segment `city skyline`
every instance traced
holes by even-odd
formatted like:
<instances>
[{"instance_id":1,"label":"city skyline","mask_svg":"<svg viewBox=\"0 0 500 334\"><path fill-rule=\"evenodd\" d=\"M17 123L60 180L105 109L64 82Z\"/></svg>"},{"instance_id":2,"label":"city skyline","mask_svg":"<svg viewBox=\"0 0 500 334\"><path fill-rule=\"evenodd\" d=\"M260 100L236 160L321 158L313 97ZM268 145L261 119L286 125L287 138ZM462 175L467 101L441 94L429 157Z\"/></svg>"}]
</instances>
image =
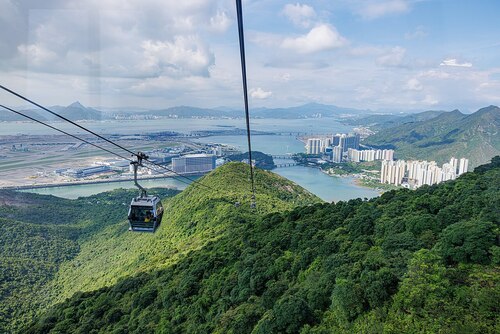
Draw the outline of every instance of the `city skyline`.
<instances>
[{"instance_id":1,"label":"city skyline","mask_svg":"<svg viewBox=\"0 0 500 334\"><path fill-rule=\"evenodd\" d=\"M500 50L499 29L496 25L496 18L500 5L497 1L452 1L384 0L323 2L318 0L305 2L273 1L243 1L251 107L287 107L313 102L371 110L400 110L459 109L468 113L489 104L500 104L500 62L497 56ZM5 33L0 45L0 69L2 84L26 94L46 105L66 105L78 100L85 105L96 107L132 107L161 108L179 105L214 107L220 106L241 107L241 81L234 4L231 0L210 1L200 0L183 3L172 1L129 1L122 3L110 1L53 1L48 2L25 1L20 4L12 1L3 1L0 5L0 26ZM17 106L22 103L2 93L2 102Z\"/></svg>"}]
</instances>

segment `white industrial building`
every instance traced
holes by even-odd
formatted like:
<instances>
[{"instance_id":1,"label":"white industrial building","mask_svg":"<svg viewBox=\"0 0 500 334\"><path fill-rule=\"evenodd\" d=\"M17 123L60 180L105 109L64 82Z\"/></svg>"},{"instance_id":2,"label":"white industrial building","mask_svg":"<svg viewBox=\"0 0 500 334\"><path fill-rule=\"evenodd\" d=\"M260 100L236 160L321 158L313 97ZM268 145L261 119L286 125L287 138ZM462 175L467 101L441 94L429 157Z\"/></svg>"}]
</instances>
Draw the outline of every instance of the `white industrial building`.
<instances>
[{"instance_id":1,"label":"white industrial building","mask_svg":"<svg viewBox=\"0 0 500 334\"><path fill-rule=\"evenodd\" d=\"M216 168L216 156L209 154L191 154L172 159L172 170L177 173L184 174L201 174L209 172Z\"/></svg>"}]
</instances>

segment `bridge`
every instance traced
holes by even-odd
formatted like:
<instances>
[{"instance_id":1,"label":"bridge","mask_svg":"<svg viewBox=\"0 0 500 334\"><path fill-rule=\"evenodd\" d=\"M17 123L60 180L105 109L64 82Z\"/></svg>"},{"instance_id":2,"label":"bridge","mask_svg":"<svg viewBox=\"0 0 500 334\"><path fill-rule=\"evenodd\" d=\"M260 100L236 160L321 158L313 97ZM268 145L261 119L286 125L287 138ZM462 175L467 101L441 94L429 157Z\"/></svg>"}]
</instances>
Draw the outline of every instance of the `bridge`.
<instances>
[{"instance_id":1,"label":"bridge","mask_svg":"<svg viewBox=\"0 0 500 334\"><path fill-rule=\"evenodd\" d=\"M280 155L271 155L273 159L285 159L290 160L288 159L293 159L293 154L289 153L290 154Z\"/></svg>"},{"instance_id":2,"label":"bridge","mask_svg":"<svg viewBox=\"0 0 500 334\"><path fill-rule=\"evenodd\" d=\"M287 163L275 164L276 168L280 168L289 167L297 166L298 164L295 162L291 163Z\"/></svg>"},{"instance_id":3,"label":"bridge","mask_svg":"<svg viewBox=\"0 0 500 334\"><path fill-rule=\"evenodd\" d=\"M298 132L294 131L296 132L273 132L274 135L288 136L303 137L307 136L322 137L331 137L334 135L331 133L326 133L322 134L315 132Z\"/></svg>"}]
</instances>

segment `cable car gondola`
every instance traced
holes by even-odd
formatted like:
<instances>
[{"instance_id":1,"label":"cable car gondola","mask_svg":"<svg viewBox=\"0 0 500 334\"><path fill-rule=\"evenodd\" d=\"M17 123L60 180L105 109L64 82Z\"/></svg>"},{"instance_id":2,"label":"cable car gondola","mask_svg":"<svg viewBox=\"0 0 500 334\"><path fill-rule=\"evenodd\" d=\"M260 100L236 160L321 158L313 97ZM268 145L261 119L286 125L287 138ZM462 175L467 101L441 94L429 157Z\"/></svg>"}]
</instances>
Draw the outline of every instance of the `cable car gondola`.
<instances>
[{"instance_id":1,"label":"cable car gondola","mask_svg":"<svg viewBox=\"0 0 500 334\"><path fill-rule=\"evenodd\" d=\"M140 195L132 199L128 213L129 227L129 231L140 232L155 232L161 222L164 210L160 199L156 196L147 195L146 190L137 183L137 172L138 166L142 166L142 159L149 159L144 153L138 152L137 156L137 161L132 161L131 163L134 169L134 182L140 191Z\"/></svg>"}]
</instances>

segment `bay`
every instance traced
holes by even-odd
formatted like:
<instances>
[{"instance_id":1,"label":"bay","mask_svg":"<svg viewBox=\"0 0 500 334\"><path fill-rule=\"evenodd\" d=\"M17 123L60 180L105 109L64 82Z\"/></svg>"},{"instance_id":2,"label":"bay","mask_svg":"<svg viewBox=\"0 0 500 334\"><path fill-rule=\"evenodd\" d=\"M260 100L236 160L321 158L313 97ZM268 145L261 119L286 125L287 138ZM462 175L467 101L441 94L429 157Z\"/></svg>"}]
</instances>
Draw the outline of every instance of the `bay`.
<instances>
[{"instance_id":1,"label":"bay","mask_svg":"<svg viewBox=\"0 0 500 334\"><path fill-rule=\"evenodd\" d=\"M154 120L126 120L78 121L77 123L91 130L100 134L142 134L155 132L170 131L185 133L189 133L193 131L210 130L217 130L234 128L245 129L245 123L244 119L158 119ZM340 132L350 131L352 127L343 124L334 118L319 118L317 119L251 119L251 129L259 131L278 132L325 133ZM40 124L32 122L0 122L0 135L16 135L20 134L37 135L44 135L59 134L54 130L46 127ZM51 125L73 134L80 134L85 132L68 123L64 122L49 122Z\"/></svg>"},{"instance_id":2,"label":"bay","mask_svg":"<svg viewBox=\"0 0 500 334\"><path fill-rule=\"evenodd\" d=\"M126 189L136 188L133 181L121 181L123 182L100 183L75 185L55 187L49 187L30 189L19 190L23 192L28 192L46 195L51 195L64 198L73 199L80 197L90 196L99 193L121 188ZM187 183L171 178L161 178L163 179L145 180L139 180L140 184L147 189L157 187L172 187L181 190L185 189L187 187ZM190 184L190 181L186 182Z\"/></svg>"},{"instance_id":3,"label":"bay","mask_svg":"<svg viewBox=\"0 0 500 334\"><path fill-rule=\"evenodd\" d=\"M280 135L252 135L252 149L273 155L304 152L304 145L293 133L325 134L351 131L352 127L344 125L332 118L320 119L251 119L251 126L252 130L280 133ZM164 131L174 131L184 133L202 130L216 130L236 128L245 129L244 119L160 119L158 120L109 121L91 121L79 122L86 127L101 134L139 134ZM328 176L316 168L300 166L277 168L274 172L295 182L328 202L358 198L370 198L378 196L378 191L356 185L352 178L337 178ZM119 188L134 188L133 182L124 181L112 183L92 184L32 189L26 191L47 194L68 198L77 198ZM46 128L35 123L25 122L0 122L0 134L5 135L23 134L40 135L54 134L53 130ZM231 145L242 151L247 151L247 139L245 135L223 135L198 138L193 140L204 143L215 143ZM185 188L186 184L171 178L158 180L145 180L140 182L147 188L169 186L176 187L181 190ZM79 133L69 124L58 122L53 122L54 126L73 133Z\"/></svg>"},{"instance_id":4,"label":"bay","mask_svg":"<svg viewBox=\"0 0 500 334\"><path fill-rule=\"evenodd\" d=\"M314 168L302 166L295 166L293 167L288 167L275 169L274 172L298 184L316 195L327 202L332 202L345 201L357 198L371 198L379 196L378 191L356 185L353 177L335 177L329 176L322 172L318 168Z\"/></svg>"},{"instance_id":5,"label":"bay","mask_svg":"<svg viewBox=\"0 0 500 334\"><path fill-rule=\"evenodd\" d=\"M254 135L252 138L252 151L260 151L270 155L282 155L288 153L296 153L305 152L304 144L294 136L286 135ZM197 139L195 141L203 143L213 143L224 144L232 146L243 152L248 152L247 143L247 136L211 136Z\"/></svg>"}]
</instances>

